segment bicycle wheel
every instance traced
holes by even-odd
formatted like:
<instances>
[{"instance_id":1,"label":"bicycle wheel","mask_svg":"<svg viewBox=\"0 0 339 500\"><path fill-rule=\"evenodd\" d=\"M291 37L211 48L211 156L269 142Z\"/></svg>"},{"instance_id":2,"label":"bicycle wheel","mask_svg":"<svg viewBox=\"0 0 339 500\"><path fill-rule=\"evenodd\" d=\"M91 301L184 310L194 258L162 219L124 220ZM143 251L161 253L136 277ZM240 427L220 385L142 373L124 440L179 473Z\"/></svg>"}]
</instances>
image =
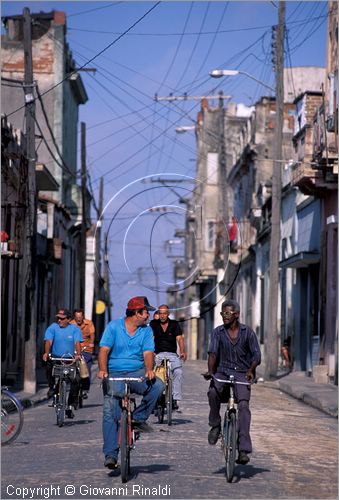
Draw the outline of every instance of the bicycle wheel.
<instances>
[{"instance_id":1,"label":"bicycle wheel","mask_svg":"<svg viewBox=\"0 0 339 500\"><path fill-rule=\"evenodd\" d=\"M58 403L56 407L57 419L57 426L62 427L64 423L65 417L66 406L67 402L66 400L67 396L67 391L66 382L67 381L63 380L59 382L59 399Z\"/></svg>"},{"instance_id":2,"label":"bicycle wheel","mask_svg":"<svg viewBox=\"0 0 339 500\"><path fill-rule=\"evenodd\" d=\"M128 478L130 464L129 461L130 450L129 443L129 434L128 415L126 410L123 410L121 416L121 427L120 432L121 440L120 444L121 464L121 479L123 483L127 482Z\"/></svg>"},{"instance_id":3,"label":"bicycle wheel","mask_svg":"<svg viewBox=\"0 0 339 500\"><path fill-rule=\"evenodd\" d=\"M172 417L173 391L173 387L172 385L173 383L171 378L168 379L168 384L166 396L167 417L167 422L169 426L172 425Z\"/></svg>"},{"instance_id":4,"label":"bicycle wheel","mask_svg":"<svg viewBox=\"0 0 339 500\"><path fill-rule=\"evenodd\" d=\"M23 424L23 409L21 404L19 400L6 389L2 389L1 394L1 441L2 445L6 445L12 442L17 438L21 431Z\"/></svg>"},{"instance_id":5,"label":"bicycle wheel","mask_svg":"<svg viewBox=\"0 0 339 500\"><path fill-rule=\"evenodd\" d=\"M227 481L231 482L233 478L236 456L236 416L235 412L230 412L227 417L225 421L224 435L225 445L225 469Z\"/></svg>"}]
</instances>

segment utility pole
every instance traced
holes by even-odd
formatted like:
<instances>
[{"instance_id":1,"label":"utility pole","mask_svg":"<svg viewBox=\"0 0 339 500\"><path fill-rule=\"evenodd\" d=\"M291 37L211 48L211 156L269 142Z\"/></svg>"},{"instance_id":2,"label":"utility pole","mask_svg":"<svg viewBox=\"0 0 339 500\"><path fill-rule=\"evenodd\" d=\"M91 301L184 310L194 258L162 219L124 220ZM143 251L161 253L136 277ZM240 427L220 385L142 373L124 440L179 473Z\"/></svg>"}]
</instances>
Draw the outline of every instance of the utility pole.
<instances>
[{"instance_id":1,"label":"utility pole","mask_svg":"<svg viewBox=\"0 0 339 500\"><path fill-rule=\"evenodd\" d=\"M104 274L105 286L104 284L106 298L105 298L107 310L107 317L108 321L111 321L111 298L110 294L109 273L109 269L108 248L107 241L108 237L107 232L105 232L104 237Z\"/></svg>"},{"instance_id":2,"label":"utility pole","mask_svg":"<svg viewBox=\"0 0 339 500\"><path fill-rule=\"evenodd\" d=\"M25 282L25 287L23 287L23 311L22 318L25 335L25 347L24 356L25 360L24 375L24 391L33 394L36 392L36 324L37 320L36 293L36 245L37 223L37 203L36 180L35 163L36 165L35 148L35 104L33 92L34 85L33 78L32 39L30 10L25 7L23 13L24 55L24 72L25 111L26 133L26 153L28 162L27 183L27 203L26 228L24 248L23 270Z\"/></svg>"},{"instance_id":3,"label":"utility pole","mask_svg":"<svg viewBox=\"0 0 339 500\"><path fill-rule=\"evenodd\" d=\"M275 160L273 164L272 187L272 194L271 231L269 267L270 271L270 276L268 306L268 322L265 346L265 375L267 379L271 378L277 375L278 368L279 346L278 310L279 288L279 261L280 239L281 199L282 180L281 179L283 132L284 110L284 47L285 25L285 1L280 1L278 9L278 24L276 36L276 113Z\"/></svg>"},{"instance_id":4,"label":"utility pole","mask_svg":"<svg viewBox=\"0 0 339 500\"><path fill-rule=\"evenodd\" d=\"M82 204L81 238L80 239L81 243L80 262L80 307L83 308L85 304L85 288L86 266L86 231L87 229L86 224L87 202L87 180L86 157L86 124L83 122L81 122L81 182Z\"/></svg>"},{"instance_id":5,"label":"utility pole","mask_svg":"<svg viewBox=\"0 0 339 500\"><path fill-rule=\"evenodd\" d=\"M102 222L101 217L103 209L103 176L100 179L99 193L99 197L97 215L97 224L96 231L95 250L95 303L94 310L95 320L95 324L96 332L98 332L103 322L101 319L101 315L97 315L96 308L97 301L101 298L100 294L101 284L102 286L101 277L101 232Z\"/></svg>"}]
</instances>

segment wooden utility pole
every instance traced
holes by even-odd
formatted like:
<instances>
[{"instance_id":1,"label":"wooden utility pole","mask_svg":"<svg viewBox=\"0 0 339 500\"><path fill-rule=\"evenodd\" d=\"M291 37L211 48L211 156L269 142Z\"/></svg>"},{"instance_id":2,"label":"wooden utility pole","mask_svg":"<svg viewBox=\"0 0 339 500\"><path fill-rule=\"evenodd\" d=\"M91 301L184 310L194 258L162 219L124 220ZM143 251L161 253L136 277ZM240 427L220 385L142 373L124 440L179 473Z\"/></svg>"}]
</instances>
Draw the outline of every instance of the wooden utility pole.
<instances>
[{"instance_id":1,"label":"wooden utility pole","mask_svg":"<svg viewBox=\"0 0 339 500\"><path fill-rule=\"evenodd\" d=\"M107 243L108 237L107 233L105 231L104 240L105 241L104 248L104 276L105 284L104 286L105 290L107 313L107 317L108 321L111 321L111 298L110 294L109 273L109 266L108 251L108 247Z\"/></svg>"},{"instance_id":2,"label":"wooden utility pole","mask_svg":"<svg viewBox=\"0 0 339 500\"><path fill-rule=\"evenodd\" d=\"M30 10L26 6L23 10L24 58L24 65L25 75L24 75L26 139L26 153L28 162L27 183L27 199L26 228L24 246L23 273L25 284L23 288L22 312L23 330L25 333L25 344L24 391L33 394L36 392L36 325L37 321L36 294L36 245L37 223L37 205L36 176L35 167L36 163L35 148L35 103L33 91L34 88L33 77L32 40Z\"/></svg>"},{"instance_id":3,"label":"wooden utility pole","mask_svg":"<svg viewBox=\"0 0 339 500\"><path fill-rule=\"evenodd\" d=\"M279 335L280 329L278 325L279 280L279 261L280 239L281 199L282 182L281 178L282 158L283 132L284 110L284 47L285 25L285 1L279 1L278 24L276 35L276 113L275 160L273 164L272 188L271 236L269 261L270 277L268 306L268 318L267 333L265 341L265 375L268 379L277 376L279 355Z\"/></svg>"},{"instance_id":4,"label":"wooden utility pole","mask_svg":"<svg viewBox=\"0 0 339 500\"><path fill-rule=\"evenodd\" d=\"M84 309L85 301L85 287L86 265L86 233L87 229L86 224L87 202L87 179L86 156L86 124L83 122L81 122L81 182L82 204L81 238L80 239L81 243L80 264L80 307Z\"/></svg>"},{"instance_id":5,"label":"wooden utility pole","mask_svg":"<svg viewBox=\"0 0 339 500\"><path fill-rule=\"evenodd\" d=\"M102 329L104 322L101 314L97 314L97 301L102 299L100 291L102 286L101 269L101 235L102 221L101 217L103 209L103 176L100 179L99 193L99 197L97 213L97 220L95 238L95 283L94 306L95 328L97 333Z\"/></svg>"}]
</instances>

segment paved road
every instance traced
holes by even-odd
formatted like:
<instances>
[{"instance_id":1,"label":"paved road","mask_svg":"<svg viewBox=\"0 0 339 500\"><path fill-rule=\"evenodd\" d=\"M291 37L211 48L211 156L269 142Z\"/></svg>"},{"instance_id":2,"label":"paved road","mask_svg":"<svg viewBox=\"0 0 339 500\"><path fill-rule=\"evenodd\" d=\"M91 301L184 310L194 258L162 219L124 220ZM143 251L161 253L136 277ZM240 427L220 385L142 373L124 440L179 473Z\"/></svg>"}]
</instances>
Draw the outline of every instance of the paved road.
<instances>
[{"instance_id":1,"label":"paved road","mask_svg":"<svg viewBox=\"0 0 339 500\"><path fill-rule=\"evenodd\" d=\"M207 423L208 407L206 393L208 384L199 374L205 370L205 363L189 361L185 367L185 396L181 413L175 413L173 427L157 423L155 417L151 415L150 422L154 428L154 433L142 436L132 454L132 475L127 485L122 485L118 471L111 472L103 467L101 428L102 399L98 380L94 384L85 408L76 411L76 419L59 428L55 425L54 409L44 404L25 411L25 420L23 432L15 443L2 449L2 498L49 498L61 499L92 498L170 498L174 499L261 498L313 498L337 498L338 492L337 421L316 409L312 408L265 384L258 384L253 388L252 405L252 437L254 448L250 463L245 466L237 465L233 484L228 484L225 478L220 446L209 446L207 442L208 427Z\"/></svg>"}]
</instances>

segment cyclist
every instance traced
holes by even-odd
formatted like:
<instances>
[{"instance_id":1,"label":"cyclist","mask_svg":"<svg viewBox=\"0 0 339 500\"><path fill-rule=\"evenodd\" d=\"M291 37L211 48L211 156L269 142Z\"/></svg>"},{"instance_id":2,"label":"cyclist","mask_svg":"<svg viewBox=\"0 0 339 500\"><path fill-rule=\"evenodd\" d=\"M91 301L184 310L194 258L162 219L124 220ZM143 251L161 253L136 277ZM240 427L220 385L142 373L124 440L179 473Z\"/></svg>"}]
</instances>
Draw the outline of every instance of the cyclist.
<instances>
[{"instance_id":1,"label":"cyclist","mask_svg":"<svg viewBox=\"0 0 339 500\"><path fill-rule=\"evenodd\" d=\"M208 353L208 372L204 375L206 379L210 379L214 373L218 379L224 379L233 374L236 381L253 381L255 377L255 370L261 361L261 354L259 345L256 335L252 329L246 325L239 322L240 306L235 300L227 300L222 303L221 313L223 325L216 327L212 332ZM251 416L249 405L251 390L250 386L244 385L235 385L235 396L238 402L239 414L239 441L238 445L239 453L237 463L244 464L248 463L250 459L248 454L252 452L252 445L250 435L250 424ZM209 407L210 405L209 422L211 428L208 435L208 444L215 445L220 435L221 427L220 407L222 402L227 402L229 395L229 386L216 381L212 377L208 393Z\"/></svg>"},{"instance_id":2,"label":"cyclist","mask_svg":"<svg viewBox=\"0 0 339 500\"><path fill-rule=\"evenodd\" d=\"M121 413L120 398L123 394L124 382L107 380L107 377L145 377L145 381L133 383L133 392L143 396L140 404L133 413L133 425L135 429L145 432L149 432L153 430L146 422L164 389L162 381L155 376L154 367L154 342L152 330L148 325L149 312L156 309L149 304L147 297L140 296L131 298L128 302L125 317L114 320L108 323L101 339L98 359L99 367L98 376L103 382L104 403L103 412L103 450L105 457L104 466L110 469L116 468L119 449L118 443L119 425Z\"/></svg>"},{"instance_id":3,"label":"cyclist","mask_svg":"<svg viewBox=\"0 0 339 500\"><path fill-rule=\"evenodd\" d=\"M83 309L75 309L73 312L73 319L70 324L76 324L81 330L83 337L83 341L81 344L81 348L82 354L86 362L88 368L89 376L88 378L81 379L81 383L83 391L82 395L83 399L87 399L88 395L87 393L90 388L91 374L91 369L93 361L94 344L95 336L95 329L94 325L92 321L84 318L84 313Z\"/></svg>"},{"instance_id":4,"label":"cyclist","mask_svg":"<svg viewBox=\"0 0 339 500\"><path fill-rule=\"evenodd\" d=\"M66 308L60 308L56 315L56 322L52 323L46 330L44 338L44 349L43 360L47 363L46 368L46 372L49 385L49 389L47 394L49 398L53 396L55 392L55 379L52 375L53 364L49 361L49 354L51 353L53 357L72 357L75 352L75 359L80 359L81 349L81 344L83 337L80 329L75 325L70 324L71 318L71 314ZM69 418L74 418L74 414L72 408L77 397L79 389L79 383L80 377L78 376L71 383L68 401L68 408L65 415Z\"/></svg>"},{"instance_id":5,"label":"cyclist","mask_svg":"<svg viewBox=\"0 0 339 500\"><path fill-rule=\"evenodd\" d=\"M179 408L178 403L182 398L182 360L186 361L187 357L187 353L185 352L184 341L181 328L179 322L175 320L169 319L169 308L166 304L159 306L159 320L152 320L150 324L154 334L156 359L156 363L158 366L165 357L170 360L173 379L173 409L176 410Z\"/></svg>"}]
</instances>

